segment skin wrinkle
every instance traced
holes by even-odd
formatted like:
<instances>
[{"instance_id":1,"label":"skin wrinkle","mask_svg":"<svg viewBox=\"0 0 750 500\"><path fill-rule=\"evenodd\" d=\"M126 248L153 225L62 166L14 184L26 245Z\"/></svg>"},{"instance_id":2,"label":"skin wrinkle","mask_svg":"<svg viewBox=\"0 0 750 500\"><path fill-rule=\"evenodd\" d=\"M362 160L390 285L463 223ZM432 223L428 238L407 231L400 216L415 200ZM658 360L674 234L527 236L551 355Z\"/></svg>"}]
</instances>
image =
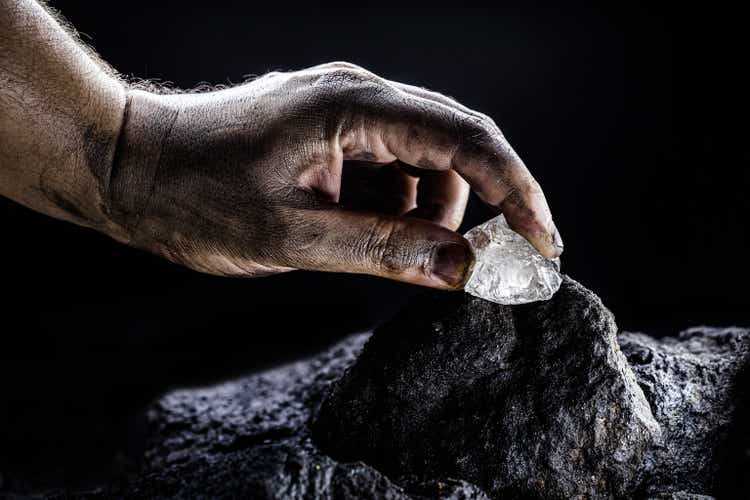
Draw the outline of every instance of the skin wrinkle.
<instances>
[{"instance_id":1,"label":"skin wrinkle","mask_svg":"<svg viewBox=\"0 0 750 500\"><path fill-rule=\"evenodd\" d=\"M163 147L159 147L155 160L155 166L153 172L153 176L148 188L148 192L143 207L140 211L136 211L136 216L134 225L131 231L137 231L142 221L144 215L148 210L150 203L155 191L157 181L159 174L161 162ZM168 140L173 128L179 117L179 108L174 114L174 116L165 131L160 141L162 145ZM127 126L127 122L124 121L123 128Z\"/></svg>"},{"instance_id":2,"label":"skin wrinkle","mask_svg":"<svg viewBox=\"0 0 750 500\"><path fill-rule=\"evenodd\" d=\"M41 191L49 201L64 211L77 223L84 224L92 218L86 214L84 208L80 208L81 200L67 194L59 189L59 183L54 172L55 164L51 163L40 172L38 183ZM69 150L62 152L60 156L82 156L91 173L99 185L100 192L102 192L99 174L95 166L102 163L101 159L107 155L110 148L110 140L106 135L99 132L95 124L86 127L82 133L83 141L83 146L71 146ZM75 185L89 182L89 180L76 173L65 183ZM105 223L106 217L97 217L97 224Z\"/></svg>"},{"instance_id":3,"label":"skin wrinkle","mask_svg":"<svg viewBox=\"0 0 750 500\"><path fill-rule=\"evenodd\" d=\"M105 175L101 175L102 183L102 196L103 200L102 204L104 213L109 217L113 217L112 212L112 207L114 202L113 198L112 179L117 176L116 169L121 162L121 158L125 145L125 124L129 121L132 99L130 94L126 94L126 99L123 114L122 122L117 135L116 145L111 164L108 165L109 169L105 167Z\"/></svg>"},{"instance_id":4,"label":"skin wrinkle","mask_svg":"<svg viewBox=\"0 0 750 500\"><path fill-rule=\"evenodd\" d=\"M515 209L516 221L548 214L543 197L530 203L525 197L538 195L534 190L511 190L528 184L530 177L492 121L445 96L383 79L357 66L339 61L296 72L275 72L237 86L222 88L201 86L188 93L142 81L123 82L107 67L31 0L17 0L24 7L17 12L0 9L0 26L17 25L13 36L3 37L0 53L0 79L9 82L10 89L0 89L0 103L15 103L14 112L32 107L39 111L19 120L59 141L40 140L36 152L9 135L0 115L0 145L14 147L3 158L20 158L34 176L19 179L1 192L49 215L70 219L197 270L222 275L254 276L286 271L292 268L367 273L442 288L457 288L430 273L437 246L452 242L470 252L467 241L450 229L459 224L468 196L467 180L485 199L500 204L506 197L509 222ZM344 162L352 159L379 164L373 183L352 183L346 199L368 201L367 208L355 210L339 204ZM442 174L421 178L410 176L405 164L415 165L413 170ZM67 130L67 134L49 134L55 129ZM11 170L0 165L3 175Z\"/></svg>"}]
</instances>

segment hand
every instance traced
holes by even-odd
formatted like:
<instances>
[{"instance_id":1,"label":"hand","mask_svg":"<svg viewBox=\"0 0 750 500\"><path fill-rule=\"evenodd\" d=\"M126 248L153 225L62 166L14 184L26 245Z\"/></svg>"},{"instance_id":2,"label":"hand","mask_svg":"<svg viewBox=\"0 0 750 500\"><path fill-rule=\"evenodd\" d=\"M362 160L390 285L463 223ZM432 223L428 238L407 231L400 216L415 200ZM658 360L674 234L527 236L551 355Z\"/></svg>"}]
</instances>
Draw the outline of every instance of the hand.
<instances>
[{"instance_id":1,"label":"hand","mask_svg":"<svg viewBox=\"0 0 750 500\"><path fill-rule=\"evenodd\" d=\"M470 185L487 204L503 212L512 228L524 236L546 257L558 256L563 248L541 189L491 119L437 93L389 81L351 64L332 63L296 72L270 74L242 86L204 94L157 95L137 90L129 90L124 122L104 197L107 214L120 229L113 236L200 271L221 275L256 276L296 269L364 273L440 288L462 288L473 259L468 242L455 232L463 217ZM347 200L359 200L366 194L342 184L343 163L352 160L351 173L375 173L386 186L367 211Z\"/></svg>"}]
</instances>

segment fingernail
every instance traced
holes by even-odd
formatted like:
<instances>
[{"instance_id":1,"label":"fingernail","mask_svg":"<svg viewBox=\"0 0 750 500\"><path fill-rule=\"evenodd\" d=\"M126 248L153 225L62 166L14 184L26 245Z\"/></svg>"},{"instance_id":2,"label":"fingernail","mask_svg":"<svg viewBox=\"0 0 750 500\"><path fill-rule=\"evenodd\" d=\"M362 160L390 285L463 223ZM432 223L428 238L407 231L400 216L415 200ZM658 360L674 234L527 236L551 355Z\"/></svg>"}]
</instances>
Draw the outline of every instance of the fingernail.
<instances>
[{"instance_id":1,"label":"fingernail","mask_svg":"<svg viewBox=\"0 0 750 500\"><path fill-rule=\"evenodd\" d=\"M468 246L457 243L445 243L436 247L433 253L431 265L431 272L441 280L452 287L461 288L467 279L474 260L474 254Z\"/></svg>"}]
</instances>

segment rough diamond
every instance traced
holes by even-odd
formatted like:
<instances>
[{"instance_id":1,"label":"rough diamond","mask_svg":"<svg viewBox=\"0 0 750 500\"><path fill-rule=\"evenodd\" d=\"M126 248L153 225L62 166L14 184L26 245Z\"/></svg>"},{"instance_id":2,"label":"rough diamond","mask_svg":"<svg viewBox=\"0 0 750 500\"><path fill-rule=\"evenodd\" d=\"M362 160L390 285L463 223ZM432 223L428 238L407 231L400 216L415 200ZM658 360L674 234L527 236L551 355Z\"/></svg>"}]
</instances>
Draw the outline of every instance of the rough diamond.
<instances>
[{"instance_id":1,"label":"rough diamond","mask_svg":"<svg viewBox=\"0 0 750 500\"><path fill-rule=\"evenodd\" d=\"M509 305L520 304L549 299L559 288L563 278L559 272L560 260L545 258L524 238L509 227L504 216L501 215L468 231L465 236L472 246L476 255L476 262L471 275L465 287L466 292L492 302Z\"/></svg>"}]
</instances>

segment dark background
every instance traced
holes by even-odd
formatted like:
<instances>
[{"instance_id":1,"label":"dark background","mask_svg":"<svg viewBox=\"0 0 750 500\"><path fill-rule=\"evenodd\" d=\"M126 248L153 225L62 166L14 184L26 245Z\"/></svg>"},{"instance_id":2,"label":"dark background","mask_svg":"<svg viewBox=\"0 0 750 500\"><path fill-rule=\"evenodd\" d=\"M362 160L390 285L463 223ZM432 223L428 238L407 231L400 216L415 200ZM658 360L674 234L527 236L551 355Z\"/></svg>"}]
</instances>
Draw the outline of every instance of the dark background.
<instances>
[{"instance_id":1,"label":"dark background","mask_svg":"<svg viewBox=\"0 0 750 500\"><path fill-rule=\"evenodd\" d=\"M251 2L69 1L52 1L102 57L125 75L171 82L186 89L201 83L235 83L270 70L291 70L333 60L355 62L383 76L441 91L495 118L544 189L566 245L562 269L601 296L624 329L671 335L690 325L750 325L747 216L750 181L749 159L738 69L746 63L746 49L734 13L715 10L690 11L632 7L628 10L515 8L360 7L322 9L280 2L274 11ZM364 329L392 314L417 289L375 278L302 273L253 280L225 279L196 274L83 229L36 214L0 198L3 231L0 262L4 262L0 362L7 404L2 407L13 440L38 439L37 455L66 448L61 436L108 427L168 386L205 382L285 360L320 347L348 332ZM469 227L490 215L473 199L466 221Z\"/></svg>"}]
</instances>

